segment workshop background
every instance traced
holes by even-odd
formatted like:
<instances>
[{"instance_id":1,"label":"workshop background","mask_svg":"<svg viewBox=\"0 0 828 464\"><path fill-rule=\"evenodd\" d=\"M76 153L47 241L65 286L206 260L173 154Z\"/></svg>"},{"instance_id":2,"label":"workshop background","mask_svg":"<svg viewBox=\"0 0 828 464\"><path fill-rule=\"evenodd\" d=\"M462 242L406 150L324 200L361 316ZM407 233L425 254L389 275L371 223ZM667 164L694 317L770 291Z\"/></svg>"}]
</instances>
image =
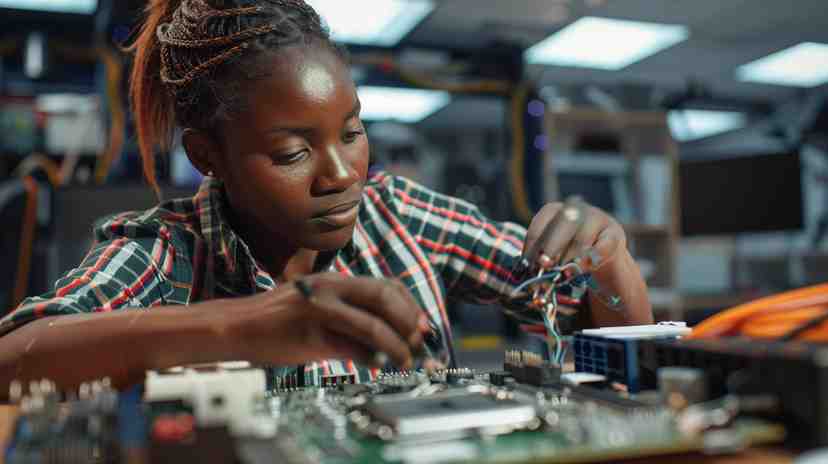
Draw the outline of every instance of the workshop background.
<instances>
[{"instance_id":1,"label":"workshop background","mask_svg":"<svg viewBox=\"0 0 828 464\"><path fill-rule=\"evenodd\" d=\"M475 203L493 218L525 223L542 204L576 194L615 215L626 227L633 253L649 283L657 319L696 322L721 309L771 293L828 280L828 22L824 0L748 0L675 2L636 0L312 0L339 40L348 44L376 165ZM121 50L129 42L146 2L134 0L0 0L0 307L11 310L23 296L40 293L80 261L90 245L92 221L110 212L153 207L157 199L143 180L126 90L130 56ZM522 336L518 327L493 309L454 304L451 311L464 351L492 350ZM159 156L164 197L188 196L197 188L199 177L180 148Z\"/></svg>"}]
</instances>

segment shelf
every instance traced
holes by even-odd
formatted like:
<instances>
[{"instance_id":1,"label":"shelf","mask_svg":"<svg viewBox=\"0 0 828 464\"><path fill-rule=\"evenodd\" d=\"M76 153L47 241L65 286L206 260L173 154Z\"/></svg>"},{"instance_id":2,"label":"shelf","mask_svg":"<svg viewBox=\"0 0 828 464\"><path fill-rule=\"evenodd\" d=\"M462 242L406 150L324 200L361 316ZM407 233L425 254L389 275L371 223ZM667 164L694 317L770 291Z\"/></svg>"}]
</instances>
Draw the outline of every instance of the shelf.
<instances>
[{"instance_id":1,"label":"shelf","mask_svg":"<svg viewBox=\"0 0 828 464\"><path fill-rule=\"evenodd\" d=\"M568 195L581 194L585 199L605 208L620 222L628 237L630 251L638 263L650 289L650 302L659 317L680 320L682 299L676 288L677 268L676 264L678 219L680 215L678 199L678 183L675 175L678 157L675 145L671 138L664 111L607 112L590 108L574 108L564 112L549 111L546 120L546 129L551 142L543 171L548 181L548 201L557 201ZM599 143L591 144L584 141L588 135L597 135ZM586 151L583 147L591 147L596 151Z\"/></svg>"},{"instance_id":2,"label":"shelf","mask_svg":"<svg viewBox=\"0 0 828 464\"><path fill-rule=\"evenodd\" d=\"M670 235L671 231L668 226L660 225L634 224L622 224L622 226L628 234L653 235Z\"/></svg>"},{"instance_id":3,"label":"shelf","mask_svg":"<svg viewBox=\"0 0 828 464\"><path fill-rule=\"evenodd\" d=\"M663 112L651 111L634 111L614 113L596 109L582 108L559 112L555 111L551 111L552 115L566 121L589 122L597 121L604 122L610 122L626 126L662 127L666 125L666 116Z\"/></svg>"}]
</instances>

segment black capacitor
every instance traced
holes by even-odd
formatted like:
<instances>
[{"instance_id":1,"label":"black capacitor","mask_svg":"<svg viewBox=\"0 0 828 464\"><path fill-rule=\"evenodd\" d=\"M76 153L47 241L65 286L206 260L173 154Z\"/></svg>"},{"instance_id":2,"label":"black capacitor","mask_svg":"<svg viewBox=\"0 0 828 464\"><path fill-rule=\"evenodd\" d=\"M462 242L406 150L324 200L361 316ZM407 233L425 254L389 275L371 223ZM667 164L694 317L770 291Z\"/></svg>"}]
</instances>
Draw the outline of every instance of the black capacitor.
<instances>
[{"instance_id":1,"label":"black capacitor","mask_svg":"<svg viewBox=\"0 0 828 464\"><path fill-rule=\"evenodd\" d=\"M489 379L491 384L497 386L504 386L508 378L513 378L511 373L507 371L496 371L489 373Z\"/></svg>"}]
</instances>

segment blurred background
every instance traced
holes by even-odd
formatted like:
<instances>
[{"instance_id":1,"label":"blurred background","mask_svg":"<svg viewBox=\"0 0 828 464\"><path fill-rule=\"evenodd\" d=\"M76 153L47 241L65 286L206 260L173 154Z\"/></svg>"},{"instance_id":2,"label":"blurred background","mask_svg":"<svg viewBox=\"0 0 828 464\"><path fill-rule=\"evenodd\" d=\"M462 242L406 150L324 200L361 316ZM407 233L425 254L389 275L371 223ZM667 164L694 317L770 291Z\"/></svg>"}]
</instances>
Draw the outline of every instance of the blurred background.
<instances>
[{"instance_id":1,"label":"blurred background","mask_svg":"<svg viewBox=\"0 0 828 464\"><path fill-rule=\"evenodd\" d=\"M763 295L828 280L828 20L822 0L748 0L675 2L636 0L312 0L338 40L348 44L376 165L477 204L492 218L525 223L542 204L576 194L615 215L627 228L631 249L650 285L657 319L696 322L719 310ZM90 243L92 221L110 212L153 207L157 199L143 180L125 91L130 59L119 47L128 42L147 2L135 0L0 0L0 303L10 309L24 296L44 292L60 275L80 262ZM468 348L497 346L503 336L515 337L520 331L493 309L454 304L454 318ZM200 180L180 149L159 157L165 198L193 194Z\"/></svg>"}]
</instances>

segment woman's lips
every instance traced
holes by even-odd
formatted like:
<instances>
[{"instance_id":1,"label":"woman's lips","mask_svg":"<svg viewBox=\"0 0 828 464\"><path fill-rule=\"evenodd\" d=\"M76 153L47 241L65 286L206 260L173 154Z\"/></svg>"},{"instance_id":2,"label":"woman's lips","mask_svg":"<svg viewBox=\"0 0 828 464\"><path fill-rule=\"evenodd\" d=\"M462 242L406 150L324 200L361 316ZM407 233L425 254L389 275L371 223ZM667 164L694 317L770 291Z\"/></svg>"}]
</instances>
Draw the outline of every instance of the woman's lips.
<instances>
[{"instance_id":1,"label":"woman's lips","mask_svg":"<svg viewBox=\"0 0 828 464\"><path fill-rule=\"evenodd\" d=\"M354 201L334 207L323 213L312 218L312 221L324 224L332 227L339 228L346 227L354 223L357 217L359 209L360 201Z\"/></svg>"}]
</instances>

